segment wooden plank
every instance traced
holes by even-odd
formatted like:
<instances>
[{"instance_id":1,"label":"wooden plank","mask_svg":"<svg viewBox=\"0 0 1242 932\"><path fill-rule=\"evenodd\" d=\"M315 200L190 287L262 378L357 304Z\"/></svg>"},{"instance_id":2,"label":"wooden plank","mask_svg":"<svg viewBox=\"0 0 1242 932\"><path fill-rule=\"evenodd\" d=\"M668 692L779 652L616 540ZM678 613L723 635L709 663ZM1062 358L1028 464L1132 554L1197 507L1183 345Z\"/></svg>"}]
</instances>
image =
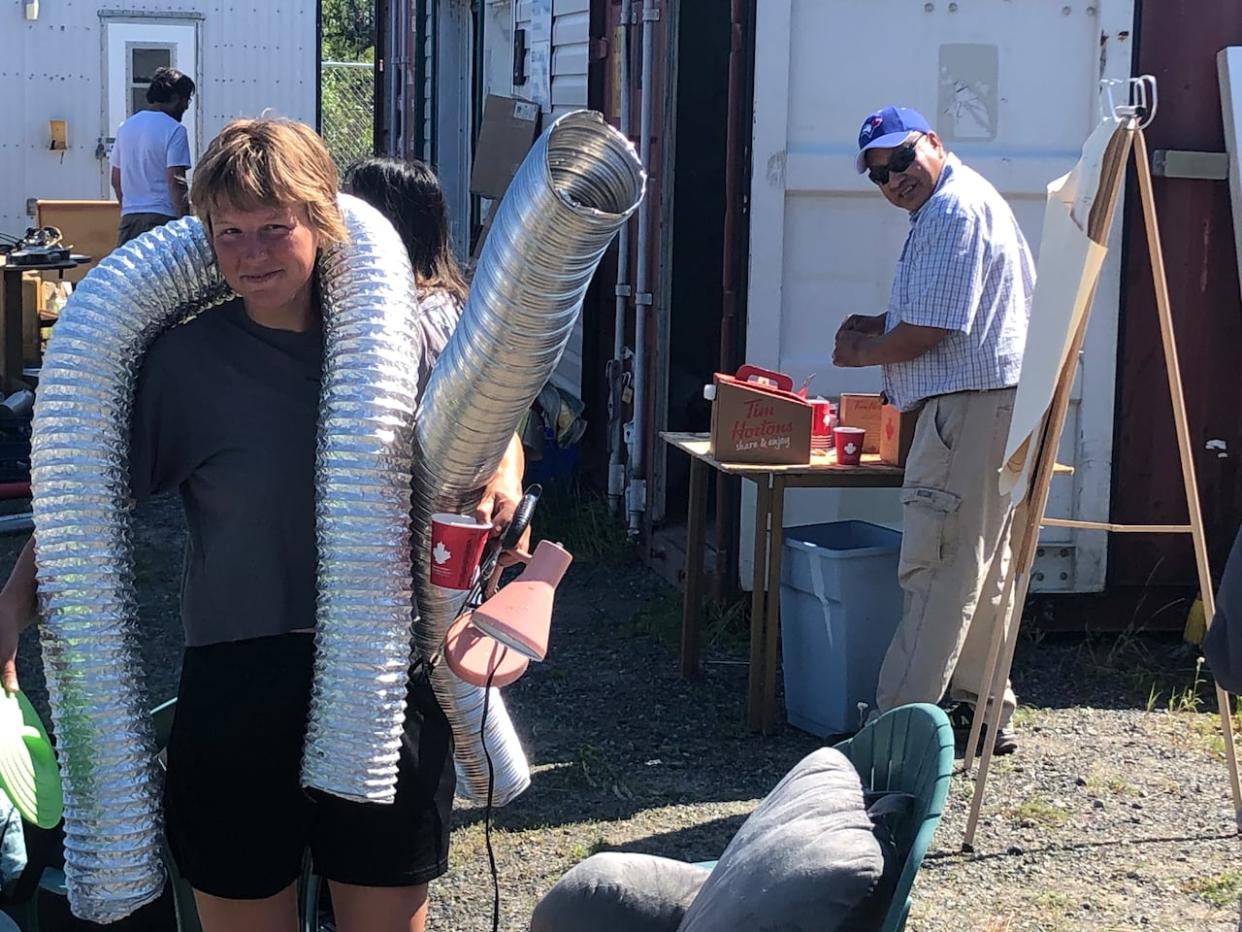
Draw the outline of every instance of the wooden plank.
<instances>
[{"instance_id":1,"label":"wooden plank","mask_svg":"<svg viewBox=\"0 0 1242 932\"><path fill-rule=\"evenodd\" d=\"M1126 525L1103 522L1085 521L1044 517L1041 522L1042 527L1060 527L1087 530L1096 530L1117 533L1145 533L1156 534L1160 533L1179 534L1185 534L1192 533L1194 529L1191 525Z\"/></svg>"},{"instance_id":2,"label":"wooden plank","mask_svg":"<svg viewBox=\"0 0 1242 932\"><path fill-rule=\"evenodd\" d=\"M771 734L775 727L777 663L780 622L780 597L785 481L781 476L774 476L770 498L771 522L768 569L766 575L767 602L765 624L763 699L762 723L764 734Z\"/></svg>"},{"instance_id":3,"label":"wooden plank","mask_svg":"<svg viewBox=\"0 0 1242 932\"><path fill-rule=\"evenodd\" d=\"M1166 274L1145 140L1141 130L1135 140L1138 179L1151 259L1155 293L1182 475L1191 526L1198 580L1206 618L1210 621L1215 617L1214 591L1190 434ZM1225 753L1236 819L1242 819L1242 785L1239 781L1238 763L1232 727L1232 701L1218 684L1216 688Z\"/></svg>"},{"instance_id":4,"label":"wooden plank","mask_svg":"<svg viewBox=\"0 0 1242 932\"><path fill-rule=\"evenodd\" d=\"M757 479L756 520L754 539L754 563L755 583L752 587L747 713L748 726L753 732L762 730L763 683L764 673L764 633L766 617L766 592L761 580L767 565L768 543L768 523L770 515L771 494L769 485L770 477L765 475Z\"/></svg>"},{"instance_id":5,"label":"wooden plank","mask_svg":"<svg viewBox=\"0 0 1242 932\"><path fill-rule=\"evenodd\" d=\"M683 606L681 648L681 672L685 679L696 679L700 672L699 657L703 586L702 582L706 521L708 467L703 461L692 457L690 467L687 530L687 548L685 566L685 586Z\"/></svg>"}]
</instances>

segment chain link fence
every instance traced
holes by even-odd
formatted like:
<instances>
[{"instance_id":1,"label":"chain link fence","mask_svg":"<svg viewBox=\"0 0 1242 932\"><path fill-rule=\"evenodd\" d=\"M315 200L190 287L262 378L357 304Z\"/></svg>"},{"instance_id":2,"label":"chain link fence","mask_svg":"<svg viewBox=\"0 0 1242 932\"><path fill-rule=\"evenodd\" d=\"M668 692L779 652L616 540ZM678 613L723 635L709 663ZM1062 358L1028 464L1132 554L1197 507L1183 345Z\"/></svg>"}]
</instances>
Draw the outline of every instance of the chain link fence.
<instances>
[{"instance_id":1,"label":"chain link fence","mask_svg":"<svg viewBox=\"0 0 1242 932\"><path fill-rule=\"evenodd\" d=\"M323 61L321 69L321 119L322 135L330 152L341 171L355 161L371 155L373 151L373 126L374 80L372 62L359 62Z\"/></svg>"}]
</instances>

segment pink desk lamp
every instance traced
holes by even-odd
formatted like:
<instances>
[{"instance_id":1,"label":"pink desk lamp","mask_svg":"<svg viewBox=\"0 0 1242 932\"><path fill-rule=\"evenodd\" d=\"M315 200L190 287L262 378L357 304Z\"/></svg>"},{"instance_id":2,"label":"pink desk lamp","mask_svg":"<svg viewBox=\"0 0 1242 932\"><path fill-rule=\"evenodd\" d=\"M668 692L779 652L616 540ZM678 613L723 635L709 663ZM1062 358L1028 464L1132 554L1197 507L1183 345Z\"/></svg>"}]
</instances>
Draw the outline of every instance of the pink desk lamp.
<instances>
[{"instance_id":1,"label":"pink desk lamp","mask_svg":"<svg viewBox=\"0 0 1242 932\"><path fill-rule=\"evenodd\" d=\"M525 672L530 661L543 661L547 652L555 590L572 561L572 556L558 544L542 540L532 554L516 554L526 565L522 573L475 609L460 616L450 628L446 640L445 658L453 672L464 681L480 687L490 684L499 688L511 684Z\"/></svg>"}]
</instances>

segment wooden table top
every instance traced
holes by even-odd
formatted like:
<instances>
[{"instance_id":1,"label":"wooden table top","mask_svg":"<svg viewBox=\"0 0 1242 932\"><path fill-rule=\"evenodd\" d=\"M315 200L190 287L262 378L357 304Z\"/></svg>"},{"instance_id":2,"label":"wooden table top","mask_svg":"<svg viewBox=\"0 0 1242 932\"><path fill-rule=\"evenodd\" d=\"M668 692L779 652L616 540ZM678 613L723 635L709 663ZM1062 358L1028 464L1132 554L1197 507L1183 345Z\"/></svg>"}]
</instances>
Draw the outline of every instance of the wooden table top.
<instances>
[{"instance_id":1,"label":"wooden table top","mask_svg":"<svg viewBox=\"0 0 1242 932\"><path fill-rule=\"evenodd\" d=\"M861 465L855 466L837 464L835 450L823 453L812 452L811 463L789 465L722 463L710 455L710 439L708 434L664 431L659 436L672 446L704 462L724 474L751 477L768 474L788 477L820 479L826 485L847 485L900 486L905 472L901 467L883 464L877 454L863 454ZM1073 468L1063 464L1055 464L1054 475L1072 475Z\"/></svg>"},{"instance_id":2,"label":"wooden table top","mask_svg":"<svg viewBox=\"0 0 1242 932\"><path fill-rule=\"evenodd\" d=\"M878 454L864 454L860 465L841 465L836 460L835 450L822 453L813 451L810 463L786 465L729 463L720 463L709 454L710 442L709 434L673 432L661 432L660 436L671 445L704 462L725 474L745 476L768 474L787 476L811 476L838 477L844 484L856 478L889 479L894 486L900 485L905 471L901 468L881 463Z\"/></svg>"}]
</instances>

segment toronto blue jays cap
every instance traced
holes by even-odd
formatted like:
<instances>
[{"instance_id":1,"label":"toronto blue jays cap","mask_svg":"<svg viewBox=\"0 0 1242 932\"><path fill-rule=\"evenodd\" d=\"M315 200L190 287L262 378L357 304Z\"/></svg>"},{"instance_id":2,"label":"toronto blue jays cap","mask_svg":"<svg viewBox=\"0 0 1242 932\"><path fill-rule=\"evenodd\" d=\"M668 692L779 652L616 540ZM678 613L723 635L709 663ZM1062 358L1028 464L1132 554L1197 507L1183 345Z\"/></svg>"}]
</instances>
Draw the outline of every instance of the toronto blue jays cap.
<instances>
[{"instance_id":1,"label":"toronto blue jays cap","mask_svg":"<svg viewBox=\"0 0 1242 932\"><path fill-rule=\"evenodd\" d=\"M865 151L874 148L892 148L901 144L911 132L930 132L931 128L928 122L920 113L913 109L888 106L869 115L863 123L859 135L859 151L856 157L856 168L859 174L866 172Z\"/></svg>"}]
</instances>

